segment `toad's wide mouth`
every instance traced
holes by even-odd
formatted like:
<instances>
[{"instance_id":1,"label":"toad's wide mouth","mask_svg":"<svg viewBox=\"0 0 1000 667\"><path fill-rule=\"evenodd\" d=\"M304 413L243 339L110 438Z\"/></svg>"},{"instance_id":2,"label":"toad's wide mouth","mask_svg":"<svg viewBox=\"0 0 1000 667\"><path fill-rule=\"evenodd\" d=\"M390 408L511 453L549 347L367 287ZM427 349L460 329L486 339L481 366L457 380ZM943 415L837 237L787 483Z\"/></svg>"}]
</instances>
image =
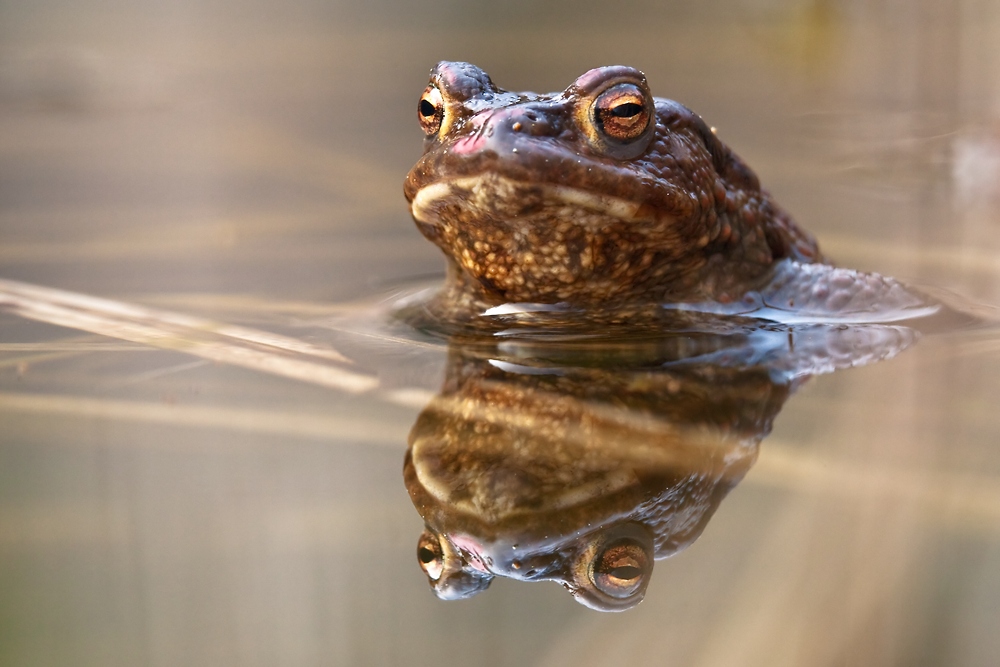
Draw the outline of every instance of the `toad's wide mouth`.
<instances>
[{"instance_id":1,"label":"toad's wide mouth","mask_svg":"<svg viewBox=\"0 0 1000 667\"><path fill-rule=\"evenodd\" d=\"M666 215L649 205L560 184L521 181L493 172L435 182L426 186L416 192L411 203L411 211L414 218L423 224L434 225L452 221L457 217L470 221L485 219L515 222L519 219L534 220L547 217L560 220L577 220L581 225L606 223L609 219L626 222L663 222ZM592 215L579 215L585 212Z\"/></svg>"}]
</instances>

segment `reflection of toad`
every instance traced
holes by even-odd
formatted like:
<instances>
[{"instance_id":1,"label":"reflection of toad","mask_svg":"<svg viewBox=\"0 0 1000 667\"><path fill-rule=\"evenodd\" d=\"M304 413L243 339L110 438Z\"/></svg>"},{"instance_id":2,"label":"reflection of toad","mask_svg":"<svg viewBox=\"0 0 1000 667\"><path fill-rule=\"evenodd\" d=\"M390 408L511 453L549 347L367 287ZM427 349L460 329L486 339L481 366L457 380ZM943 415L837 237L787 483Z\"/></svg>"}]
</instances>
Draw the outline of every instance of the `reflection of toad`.
<instances>
[{"instance_id":1,"label":"reflection of toad","mask_svg":"<svg viewBox=\"0 0 1000 667\"><path fill-rule=\"evenodd\" d=\"M424 154L407 176L404 191L420 231L442 249L449 261L447 288L431 306L439 318L469 322L489 309L508 304L547 304L579 309L589 321L615 322L657 319L657 304L695 303L740 304L751 291L749 304L811 315L836 316L853 321L888 321L923 301L888 278L823 265L814 239L795 224L760 186L756 175L715 134L697 114L675 102L652 96L643 73L628 67L601 67L585 73L563 92L544 95L503 91L481 69L466 63L441 62L434 69L417 107L425 138Z\"/></svg>"},{"instance_id":2,"label":"reflection of toad","mask_svg":"<svg viewBox=\"0 0 1000 667\"><path fill-rule=\"evenodd\" d=\"M901 327L812 327L799 330L734 330L729 333L669 335L634 342L560 344L518 341L452 347L444 387L418 418L412 430L404 468L405 484L426 528L418 543L418 560L439 598L464 598L486 589L494 576L561 582L581 603L600 610L622 610L641 601L655 560L668 557L697 540L722 499L754 464L758 445L793 388L808 375L889 357L913 341L913 332Z\"/></svg>"}]
</instances>

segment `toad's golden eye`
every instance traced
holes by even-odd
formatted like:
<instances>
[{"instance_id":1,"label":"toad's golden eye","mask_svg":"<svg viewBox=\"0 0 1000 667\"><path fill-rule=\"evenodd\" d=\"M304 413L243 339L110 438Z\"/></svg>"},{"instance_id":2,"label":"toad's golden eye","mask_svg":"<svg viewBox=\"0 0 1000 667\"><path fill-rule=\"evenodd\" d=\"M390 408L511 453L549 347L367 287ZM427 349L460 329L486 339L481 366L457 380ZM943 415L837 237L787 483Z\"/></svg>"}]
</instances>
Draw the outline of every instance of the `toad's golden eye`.
<instances>
[{"instance_id":1,"label":"toad's golden eye","mask_svg":"<svg viewBox=\"0 0 1000 667\"><path fill-rule=\"evenodd\" d=\"M422 128L427 136L432 136L437 133L441 125L444 113L444 104L442 96L440 92L436 86L431 85L426 88L421 97L418 104L418 118Z\"/></svg>"},{"instance_id":2,"label":"toad's golden eye","mask_svg":"<svg viewBox=\"0 0 1000 667\"><path fill-rule=\"evenodd\" d=\"M595 560L591 574L592 581L599 590L613 598L627 598L639 589L650 570L650 556L642 545L632 540L626 539L613 543L602 551Z\"/></svg>"},{"instance_id":3,"label":"toad's golden eye","mask_svg":"<svg viewBox=\"0 0 1000 667\"><path fill-rule=\"evenodd\" d=\"M592 109L594 122L600 132L614 141L626 143L640 138L648 127L651 119L650 105L643 91L637 86L631 83L622 83L612 87L600 94L594 102Z\"/></svg>"},{"instance_id":4,"label":"toad's golden eye","mask_svg":"<svg viewBox=\"0 0 1000 667\"><path fill-rule=\"evenodd\" d=\"M444 556L441 545L437 537L429 531L425 530L418 541L417 556L421 568L432 581L436 581L441 577L444 566Z\"/></svg>"}]
</instances>

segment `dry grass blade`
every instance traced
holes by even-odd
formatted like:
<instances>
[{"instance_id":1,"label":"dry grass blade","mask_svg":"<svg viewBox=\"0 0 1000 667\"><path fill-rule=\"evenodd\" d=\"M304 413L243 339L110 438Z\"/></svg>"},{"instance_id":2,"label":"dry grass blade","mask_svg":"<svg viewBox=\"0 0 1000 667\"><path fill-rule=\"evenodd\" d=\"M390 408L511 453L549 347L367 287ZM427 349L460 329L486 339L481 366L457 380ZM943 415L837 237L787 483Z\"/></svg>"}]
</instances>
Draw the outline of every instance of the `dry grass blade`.
<instances>
[{"instance_id":1,"label":"dry grass blade","mask_svg":"<svg viewBox=\"0 0 1000 667\"><path fill-rule=\"evenodd\" d=\"M183 352L206 359L261 371L354 393L363 393L376 389L379 383L375 376L344 368L351 361L332 348L313 345L293 338L253 329L222 324L183 314L8 280L0 280L0 309L25 318L170 350Z\"/></svg>"}]
</instances>

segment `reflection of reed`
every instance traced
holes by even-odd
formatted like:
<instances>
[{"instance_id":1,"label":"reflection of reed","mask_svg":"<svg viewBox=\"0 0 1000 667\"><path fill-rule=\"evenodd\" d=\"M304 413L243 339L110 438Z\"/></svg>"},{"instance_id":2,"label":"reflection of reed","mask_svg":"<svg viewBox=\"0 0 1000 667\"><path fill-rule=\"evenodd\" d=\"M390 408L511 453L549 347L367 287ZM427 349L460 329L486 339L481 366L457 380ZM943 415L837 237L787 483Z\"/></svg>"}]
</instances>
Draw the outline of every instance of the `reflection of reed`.
<instances>
[{"instance_id":1,"label":"reflection of reed","mask_svg":"<svg viewBox=\"0 0 1000 667\"><path fill-rule=\"evenodd\" d=\"M971 525L979 529L1000 533L1000 480L993 476L929 471L923 468L908 470L893 466L860 465L847 459L824 457L781 442L769 441L767 448L754 469L752 483L793 491L800 494L877 502L907 502L921 507L928 518Z\"/></svg>"},{"instance_id":2,"label":"reflection of reed","mask_svg":"<svg viewBox=\"0 0 1000 667\"><path fill-rule=\"evenodd\" d=\"M239 433L286 438L303 438L321 440L328 442L360 442L368 444L397 444L405 435L405 430L375 423L368 417L352 419L341 414L327 415L287 410L251 409L214 406L180 405L158 402L30 393L0 392L0 413L92 418L127 422L211 429ZM143 447L142 443L131 443L137 447Z\"/></svg>"}]
</instances>

